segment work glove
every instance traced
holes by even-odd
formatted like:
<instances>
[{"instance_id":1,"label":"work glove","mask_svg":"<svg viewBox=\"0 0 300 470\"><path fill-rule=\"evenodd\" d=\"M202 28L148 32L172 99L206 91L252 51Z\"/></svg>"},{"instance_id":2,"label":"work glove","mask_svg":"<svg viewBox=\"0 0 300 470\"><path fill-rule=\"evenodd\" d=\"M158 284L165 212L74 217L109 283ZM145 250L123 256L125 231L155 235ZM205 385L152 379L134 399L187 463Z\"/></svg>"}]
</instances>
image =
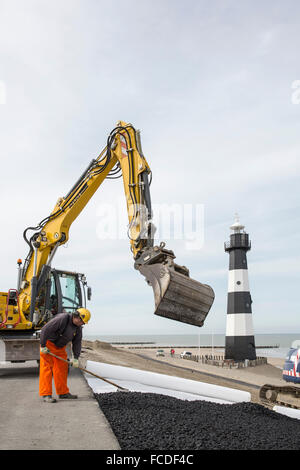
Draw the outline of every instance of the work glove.
<instances>
[{"instance_id":1,"label":"work glove","mask_svg":"<svg viewBox=\"0 0 300 470\"><path fill-rule=\"evenodd\" d=\"M41 347L40 351L42 352L40 353L46 354L50 352L50 350L46 347Z\"/></svg>"},{"instance_id":2,"label":"work glove","mask_svg":"<svg viewBox=\"0 0 300 470\"><path fill-rule=\"evenodd\" d=\"M79 363L78 359L73 358L71 361L70 360L72 366L77 368L79 367Z\"/></svg>"}]
</instances>

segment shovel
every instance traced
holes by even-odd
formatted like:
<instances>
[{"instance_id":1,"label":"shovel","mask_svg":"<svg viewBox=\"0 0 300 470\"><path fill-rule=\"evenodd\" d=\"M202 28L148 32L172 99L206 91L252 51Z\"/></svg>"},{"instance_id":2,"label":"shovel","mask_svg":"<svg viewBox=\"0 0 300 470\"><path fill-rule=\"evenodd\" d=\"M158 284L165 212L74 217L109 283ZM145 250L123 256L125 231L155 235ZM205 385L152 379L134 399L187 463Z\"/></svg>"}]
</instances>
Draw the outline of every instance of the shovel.
<instances>
[{"instance_id":1,"label":"shovel","mask_svg":"<svg viewBox=\"0 0 300 470\"><path fill-rule=\"evenodd\" d=\"M123 391L129 392L129 390L114 383L92 372L91 372L84 368L80 367L77 367L81 370L96 377L97 378L106 382L116 387L117 387L118 390ZM54 357L63 361L64 362L70 364L68 365L72 365L72 363L68 360L66 360L50 352L46 353Z\"/></svg>"}]
</instances>

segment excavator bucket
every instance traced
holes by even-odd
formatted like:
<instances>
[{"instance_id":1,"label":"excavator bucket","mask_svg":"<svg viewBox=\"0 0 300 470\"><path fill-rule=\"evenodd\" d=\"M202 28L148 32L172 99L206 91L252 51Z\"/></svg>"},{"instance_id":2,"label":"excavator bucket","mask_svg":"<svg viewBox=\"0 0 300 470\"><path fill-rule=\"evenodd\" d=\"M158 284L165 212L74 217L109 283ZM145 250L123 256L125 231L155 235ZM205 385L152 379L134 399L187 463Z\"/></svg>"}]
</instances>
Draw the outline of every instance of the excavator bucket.
<instances>
[{"instance_id":1,"label":"excavator bucket","mask_svg":"<svg viewBox=\"0 0 300 470\"><path fill-rule=\"evenodd\" d=\"M190 278L188 272L187 268L176 265L170 266L168 264L157 263L138 266L139 271L144 275L148 284L152 286L155 298L155 313L156 315L172 319L181 322L201 327L214 301L214 292L211 287Z\"/></svg>"}]
</instances>

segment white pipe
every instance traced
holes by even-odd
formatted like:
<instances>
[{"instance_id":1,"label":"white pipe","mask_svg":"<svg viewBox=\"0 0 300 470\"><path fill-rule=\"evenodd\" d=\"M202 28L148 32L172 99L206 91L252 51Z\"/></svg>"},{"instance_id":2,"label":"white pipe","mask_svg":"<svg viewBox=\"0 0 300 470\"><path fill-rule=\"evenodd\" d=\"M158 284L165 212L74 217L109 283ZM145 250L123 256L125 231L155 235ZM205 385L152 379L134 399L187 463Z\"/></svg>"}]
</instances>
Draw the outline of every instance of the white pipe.
<instances>
[{"instance_id":1,"label":"white pipe","mask_svg":"<svg viewBox=\"0 0 300 470\"><path fill-rule=\"evenodd\" d=\"M38 248L34 247L34 265L33 276L36 277L37 271L37 249Z\"/></svg>"},{"instance_id":2,"label":"white pipe","mask_svg":"<svg viewBox=\"0 0 300 470\"><path fill-rule=\"evenodd\" d=\"M289 408L285 407L280 407L282 406L275 405L273 408L273 410L281 414L288 416L292 418L300 419L300 410L296 409Z\"/></svg>"},{"instance_id":3,"label":"white pipe","mask_svg":"<svg viewBox=\"0 0 300 470\"><path fill-rule=\"evenodd\" d=\"M47 265L50 266L51 266L52 261L59 245L59 243L57 243L53 248L48 260Z\"/></svg>"},{"instance_id":4,"label":"white pipe","mask_svg":"<svg viewBox=\"0 0 300 470\"><path fill-rule=\"evenodd\" d=\"M135 382L160 388L175 390L182 392L192 393L196 395L202 396L225 400L232 403L241 402L249 402L251 399L251 395L247 392L229 388L177 377L130 368L126 367L107 364L91 361L87 361L86 369L99 375L109 379L119 380L125 380L131 382Z\"/></svg>"}]
</instances>

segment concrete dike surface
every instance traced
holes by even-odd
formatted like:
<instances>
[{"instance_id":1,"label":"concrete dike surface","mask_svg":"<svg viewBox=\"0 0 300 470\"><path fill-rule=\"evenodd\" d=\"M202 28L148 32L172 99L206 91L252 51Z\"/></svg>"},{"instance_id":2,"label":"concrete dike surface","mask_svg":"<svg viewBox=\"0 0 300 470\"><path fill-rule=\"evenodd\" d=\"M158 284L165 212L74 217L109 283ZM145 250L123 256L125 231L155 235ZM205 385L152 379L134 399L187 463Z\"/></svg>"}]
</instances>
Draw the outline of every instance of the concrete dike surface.
<instances>
[{"instance_id":1,"label":"concrete dike surface","mask_svg":"<svg viewBox=\"0 0 300 470\"><path fill-rule=\"evenodd\" d=\"M0 364L0 388L1 392L0 411L0 450L119 450L120 446L109 424L101 410L80 370L70 368L68 383L71 392L78 395L78 400L59 400L53 404L43 402L38 394L38 386L39 376L36 362L31 361L21 364ZM55 388L52 396L56 397Z\"/></svg>"}]
</instances>

